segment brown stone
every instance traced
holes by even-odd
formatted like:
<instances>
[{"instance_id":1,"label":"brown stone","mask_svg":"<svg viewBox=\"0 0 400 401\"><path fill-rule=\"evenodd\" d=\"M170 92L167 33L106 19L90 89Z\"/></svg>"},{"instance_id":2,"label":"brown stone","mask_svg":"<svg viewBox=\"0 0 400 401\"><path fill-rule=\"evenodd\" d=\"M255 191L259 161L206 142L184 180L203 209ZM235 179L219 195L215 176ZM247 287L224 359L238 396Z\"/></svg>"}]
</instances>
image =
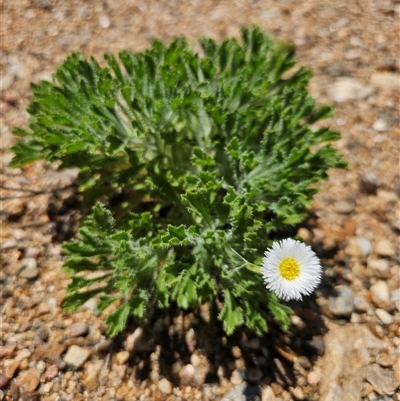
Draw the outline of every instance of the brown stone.
<instances>
[{"instance_id":1,"label":"brown stone","mask_svg":"<svg viewBox=\"0 0 400 401\"><path fill-rule=\"evenodd\" d=\"M11 378L12 378L19 367L20 363L21 362L12 360L10 361L6 361L5 364L4 371L5 375Z\"/></svg>"},{"instance_id":2,"label":"brown stone","mask_svg":"<svg viewBox=\"0 0 400 401\"><path fill-rule=\"evenodd\" d=\"M35 368L31 368L25 372L23 372L18 376L17 381L18 385L24 389L24 391L29 392L33 392L38 386L40 382L40 374Z\"/></svg>"}]
</instances>

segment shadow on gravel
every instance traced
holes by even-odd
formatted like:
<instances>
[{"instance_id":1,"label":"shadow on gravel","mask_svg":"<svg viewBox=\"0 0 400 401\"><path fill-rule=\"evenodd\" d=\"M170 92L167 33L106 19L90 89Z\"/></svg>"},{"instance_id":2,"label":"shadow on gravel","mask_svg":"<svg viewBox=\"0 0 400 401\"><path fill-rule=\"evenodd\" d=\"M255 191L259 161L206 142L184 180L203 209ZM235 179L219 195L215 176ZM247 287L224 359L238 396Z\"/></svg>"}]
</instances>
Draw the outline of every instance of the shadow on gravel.
<instances>
[{"instance_id":1,"label":"shadow on gravel","mask_svg":"<svg viewBox=\"0 0 400 401\"><path fill-rule=\"evenodd\" d=\"M133 324L129 325L126 331L114 339L114 353L124 348L127 336L140 332L141 336L137 338L129 363L133 370L132 378L139 381L154 380L154 376L167 378L174 386L187 385L200 388L206 384L218 384L222 376L236 384L239 377L248 383L242 393L246 400L256 400L260 393L260 386L276 382L284 389L297 386L300 378L304 381L305 372L311 370L317 358L324 353L323 335L327 330L321 317L321 312L313 296L301 303L291 303L295 317L292 324L287 332L282 331L271 318L268 333L260 337L246 329L237 330L232 336L226 336L220 321L212 323L205 321L202 316L203 310L182 311L176 307L166 311L157 311L149 322L139 327ZM301 386L303 391L307 384L302 382Z\"/></svg>"}]
</instances>

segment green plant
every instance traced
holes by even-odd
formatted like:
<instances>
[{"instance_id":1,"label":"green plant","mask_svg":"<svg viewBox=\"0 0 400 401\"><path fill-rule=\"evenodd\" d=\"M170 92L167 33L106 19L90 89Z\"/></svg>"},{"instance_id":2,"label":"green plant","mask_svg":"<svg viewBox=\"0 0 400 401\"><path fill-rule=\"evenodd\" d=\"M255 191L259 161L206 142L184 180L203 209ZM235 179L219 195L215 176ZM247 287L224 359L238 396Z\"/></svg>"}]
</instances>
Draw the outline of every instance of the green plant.
<instances>
[{"instance_id":1,"label":"green plant","mask_svg":"<svg viewBox=\"0 0 400 401\"><path fill-rule=\"evenodd\" d=\"M339 134L327 128L312 129L312 124L330 115L331 109L325 105L318 109L306 89L311 73L303 68L295 70L285 79L281 76L295 65L294 50L291 46L273 41L256 27L242 30L242 43L230 38L218 45L210 39L201 39L202 57L195 53L181 37L167 46L157 41L144 53L120 52L118 61L111 55L104 56L108 66L103 68L93 59L87 60L82 54L73 54L56 70L55 83L43 82L32 84L34 97L28 110L31 116L29 130L17 129L15 133L23 137L13 148L15 155L12 164L17 166L43 158L50 162L61 160L60 168L75 166L80 168L79 188L88 204L94 205L92 214L82 222L78 238L63 245L66 255L65 268L72 278L64 305L73 311L94 295L100 295L98 309L103 310L115 302L118 307L107 318L110 334L114 335L123 329L129 316L141 321L150 306L165 308L175 301L179 307L188 308L210 300L215 306L228 334L242 324L259 333L266 331L270 313L284 327L288 326L290 309L264 288L259 269L263 252L283 228L299 223L305 216L319 181L326 179L329 167L344 167L344 162L329 142L339 138ZM95 202L100 199L108 206Z\"/></svg>"}]
</instances>

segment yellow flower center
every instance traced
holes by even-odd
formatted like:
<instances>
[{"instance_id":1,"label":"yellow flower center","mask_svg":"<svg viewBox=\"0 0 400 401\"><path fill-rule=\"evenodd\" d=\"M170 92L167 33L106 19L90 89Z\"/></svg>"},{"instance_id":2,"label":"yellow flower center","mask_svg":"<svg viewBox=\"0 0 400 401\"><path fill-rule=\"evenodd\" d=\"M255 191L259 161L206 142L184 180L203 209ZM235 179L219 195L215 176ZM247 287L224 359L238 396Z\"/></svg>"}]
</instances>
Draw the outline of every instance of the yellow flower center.
<instances>
[{"instance_id":1,"label":"yellow flower center","mask_svg":"<svg viewBox=\"0 0 400 401\"><path fill-rule=\"evenodd\" d=\"M293 258L287 257L282 260L279 265L279 269L281 274L283 278L290 281L296 279L299 275L300 271L300 267L297 261Z\"/></svg>"}]
</instances>

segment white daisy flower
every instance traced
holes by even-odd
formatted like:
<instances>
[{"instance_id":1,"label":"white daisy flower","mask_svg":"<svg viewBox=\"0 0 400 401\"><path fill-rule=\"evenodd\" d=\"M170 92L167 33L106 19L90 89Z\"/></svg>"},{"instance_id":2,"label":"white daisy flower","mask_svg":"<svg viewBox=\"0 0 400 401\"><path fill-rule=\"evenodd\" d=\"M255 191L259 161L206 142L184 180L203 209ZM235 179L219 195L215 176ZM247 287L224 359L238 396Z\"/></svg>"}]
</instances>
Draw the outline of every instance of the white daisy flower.
<instances>
[{"instance_id":1,"label":"white daisy flower","mask_svg":"<svg viewBox=\"0 0 400 401\"><path fill-rule=\"evenodd\" d=\"M262 263L261 270L267 289L272 291L280 298L287 300L295 299L300 301L303 295L307 295L313 292L318 285L321 279L322 269L319 259L310 247L301 242L289 238L273 243L272 248L266 251Z\"/></svg>"}]
</instances>

